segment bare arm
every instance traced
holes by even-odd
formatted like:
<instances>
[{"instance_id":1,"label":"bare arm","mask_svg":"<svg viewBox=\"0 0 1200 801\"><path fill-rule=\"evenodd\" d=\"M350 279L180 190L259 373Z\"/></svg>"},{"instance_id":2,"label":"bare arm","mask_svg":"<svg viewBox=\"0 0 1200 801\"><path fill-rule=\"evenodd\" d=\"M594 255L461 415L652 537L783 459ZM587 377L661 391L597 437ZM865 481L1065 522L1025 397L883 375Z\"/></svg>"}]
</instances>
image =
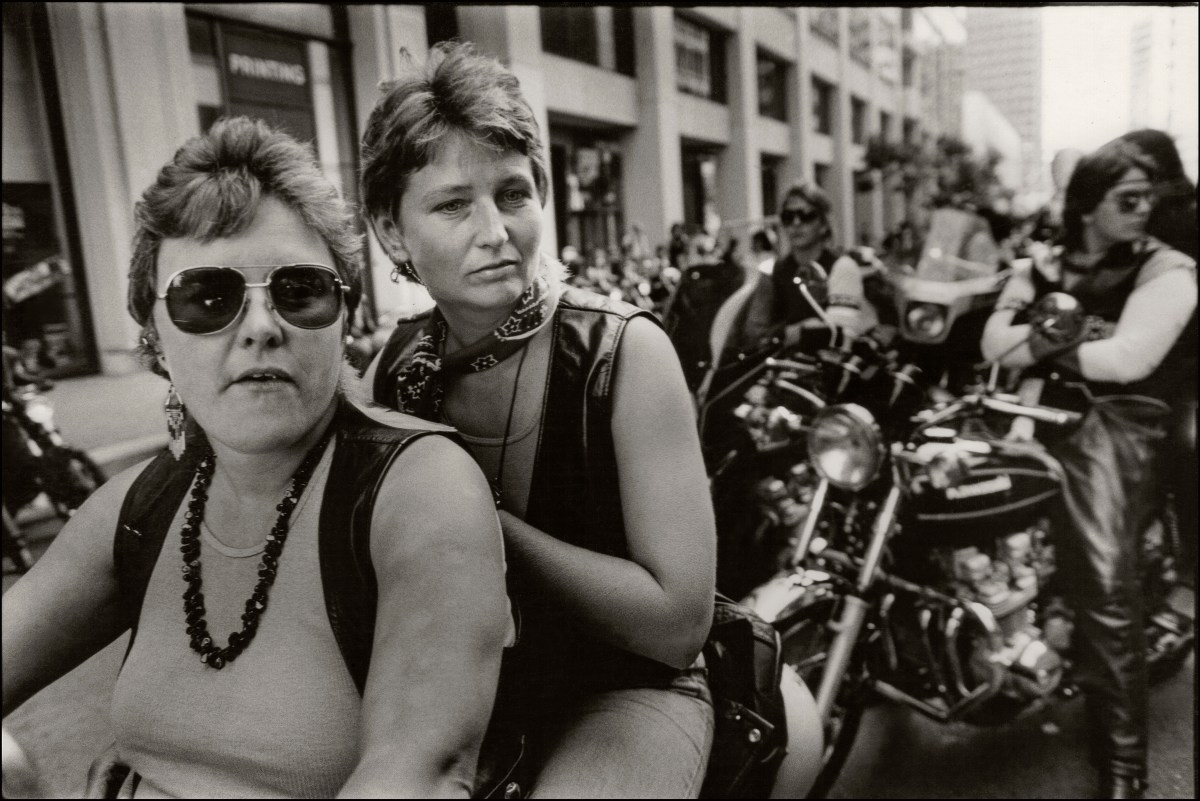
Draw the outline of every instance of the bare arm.
<instances>
[{"instance_id":1,"label":"bare arm","mask_svg":"<svg viewBox=\"0 0 1200 801\"><path fill-rule=\"evenodd\" d=\"M1112 337L1082 344L1076 349L1080 373L1087 379L1125 384L1145 379L1158 367L1181 334L1197 304L1197 290L1194 270L1172 269L1137 287L1129 296Z\"/></svg>"},{"instance_id":2,"label":"bare arm","mask_svg":"<svg viewBox=\"0 0 1200 801\"><path fill-rule=\"evenodd\" d=\"M520 558L555 602L570 610L583 630L600 640L675 667L688 667L698 654L710 627L715 577L715 526L692 408L679 363L664 333L647 320L633 319L626 329L616 366L612 423L629 560L608 556L564 543L502 511L501 518L514 560Z\"/></svg>"},{"instance_id":3,"label":"bare arm","mask_svg":"<svg viewBox=\"0 0 1200 801\"><path fill-rule=\"evenodd\" d=\"M373 515L371 546L379 593L373 652L363 699L359 762L338 797L468 797L472 788L479 749L491 714L503 646L511 623L505 594L503 543L490 492L477 465L467 453L441 437L427 437L410 445L387 474Z\"/></svg>"},{"instance_id":4,"label":"bare arm","mask_svg":"<svg viewBox=\"0 0 1200 801\"><path fill-rule=\"evenodd\" d=\"M3 596L3 713L9 714L37 692L66 674L118 637L126 628L119 613L117 586L113 562L114 539L120 508L131 483L145 468L149 461L134 466L101 486L65 524L41 559Z\"/></svg>"},{"instance_id":5,"label":"bare arm","mask_svg":"<svg viewBox=\"0 0 1200 801\"><path fill-rule=\"evenodd\" d=\"M981 343L982 354L987 361L999 361L1002 366L1022 368L1034 364L1035 360L1027 342L1031 330L1028 324L1013 325L1012 321L1020 307L1032 303L1036 293L1028 268L1016 270L1008 280L997 302L996 308L987 321Z\"/></svg>"}]
</instances>

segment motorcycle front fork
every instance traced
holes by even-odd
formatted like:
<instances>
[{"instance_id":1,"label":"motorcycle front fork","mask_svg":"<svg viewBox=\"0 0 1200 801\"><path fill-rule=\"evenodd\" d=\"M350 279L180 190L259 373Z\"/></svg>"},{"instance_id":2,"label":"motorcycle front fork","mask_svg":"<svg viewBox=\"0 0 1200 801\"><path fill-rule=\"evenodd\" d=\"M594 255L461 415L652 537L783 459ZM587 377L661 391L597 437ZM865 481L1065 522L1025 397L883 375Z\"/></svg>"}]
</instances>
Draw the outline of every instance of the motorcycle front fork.
<instances>
[{"instance_id":1,"label":"motorcycle front fork","mask_svg":"<svg viewBox=\"0 0 1200 801\"><path fill-rule=\"evenodd\" d=\"M873 585L885 547L893 529L901 492L899 482L894 482L874 523L868 548L857 576L855 592L844 596L840 617L829 625L835 636L828 653L816 698L817 711L823 723L828 723L838 691L843 682L870 606L863 597Z\"/></svg>"}]
</instances>

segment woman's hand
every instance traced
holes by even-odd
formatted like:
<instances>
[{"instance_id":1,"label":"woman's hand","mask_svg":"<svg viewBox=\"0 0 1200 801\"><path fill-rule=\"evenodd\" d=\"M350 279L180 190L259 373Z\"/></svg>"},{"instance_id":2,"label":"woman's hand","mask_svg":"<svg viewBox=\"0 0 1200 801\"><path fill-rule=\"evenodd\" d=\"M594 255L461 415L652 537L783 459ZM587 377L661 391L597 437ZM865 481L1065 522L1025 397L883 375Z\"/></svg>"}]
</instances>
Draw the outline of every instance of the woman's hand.
<instances>
[{"instance_id":1,"label":"woman's hand","mask_svg":"<svg viewBox=\"0 0 1200 801\"><path fill-rule=\"evenodd\" d=\"M628 324L616 359L612 425L629 559L613 557L564 543L502 511L501 518L512 559L519 559L545 592L574 614L581 628L597 639L678 668L689 666L701 649L711 624L715 574L715 524L693 410L676 354L662 330L646 319L634 319Z\"/></svg>"},{"instance_id":2,"label":"woman's hand","mask_svg":"<svg viewBox=\"0 0 1200 801\"><path fill-rule=\"evenodd\" d=\"M490 718L502 652L512 624L505 592L503 545L490 491L477 465L466 452L442 437L426 437L410 445L391 468L381 488L372 521L371 551L379 592L372 657L363 698L359 763L339 795L345 797L468 797L472 789L480 745Z\"/></svg>"}]
</instances>

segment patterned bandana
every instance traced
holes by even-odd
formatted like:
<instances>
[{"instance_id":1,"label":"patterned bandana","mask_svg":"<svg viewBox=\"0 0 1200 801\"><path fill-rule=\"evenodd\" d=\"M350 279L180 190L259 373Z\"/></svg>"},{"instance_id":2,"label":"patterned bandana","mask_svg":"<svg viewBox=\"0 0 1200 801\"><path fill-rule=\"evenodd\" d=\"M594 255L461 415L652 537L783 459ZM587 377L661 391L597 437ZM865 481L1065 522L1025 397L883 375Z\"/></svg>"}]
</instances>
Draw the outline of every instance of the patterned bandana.
<instances>
[{"instance_id":1,"label":"patterned bandana","mask_svg":"<svg viewBox=\"0 0 1200 801\"><path fill-rule=\"evenodd\" d=\"M536 333L551 320L554 307L554 295L551 291L550 271L545 261L530 287L523 292L509 317L494 331L471 344L451 354L441 355L450 328L440 310L435 307L428 325L422 334L409 361L397 374L395 382L396 407L399 411L433 421L441 421L445 394L445 380L458 375L484 371L497 365L523 348Z\"/></svg>"}]
</instances>

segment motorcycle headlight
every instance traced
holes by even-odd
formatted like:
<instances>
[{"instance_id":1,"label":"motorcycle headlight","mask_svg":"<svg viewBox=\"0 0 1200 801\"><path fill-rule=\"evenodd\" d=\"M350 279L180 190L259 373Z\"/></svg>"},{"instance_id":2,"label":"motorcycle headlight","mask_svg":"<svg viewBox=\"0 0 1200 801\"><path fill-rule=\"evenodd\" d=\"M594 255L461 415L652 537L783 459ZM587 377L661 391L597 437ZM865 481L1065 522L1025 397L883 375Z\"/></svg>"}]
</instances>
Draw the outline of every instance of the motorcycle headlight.
<instances>
[{"instance_id":1,"label":"motorcycle headlight","mask_svg":"<svg viewBox=\"0 0 1200 801\"><path fill-rule=\"evenodd\" d=\"M905 322L909 333L925 338L935 339L942 334L946 326L946 307L937 304L927 303L918 303L909 308L905 317Z\"/></svg>"},{"instance_id":2,"label":"motorcycle headlight","mask_svg":"<svg viewBox=\"0 0 1200 801\"><path fill-rule=\"evenodd\" d=\"M811 426L808 437L809 460L820 475L836 486L855 491L865 487L878 473L885 455L881 432L872 415L864 408L854 403L827 407L817 415Z\"/></svg>"}]
</instances>

